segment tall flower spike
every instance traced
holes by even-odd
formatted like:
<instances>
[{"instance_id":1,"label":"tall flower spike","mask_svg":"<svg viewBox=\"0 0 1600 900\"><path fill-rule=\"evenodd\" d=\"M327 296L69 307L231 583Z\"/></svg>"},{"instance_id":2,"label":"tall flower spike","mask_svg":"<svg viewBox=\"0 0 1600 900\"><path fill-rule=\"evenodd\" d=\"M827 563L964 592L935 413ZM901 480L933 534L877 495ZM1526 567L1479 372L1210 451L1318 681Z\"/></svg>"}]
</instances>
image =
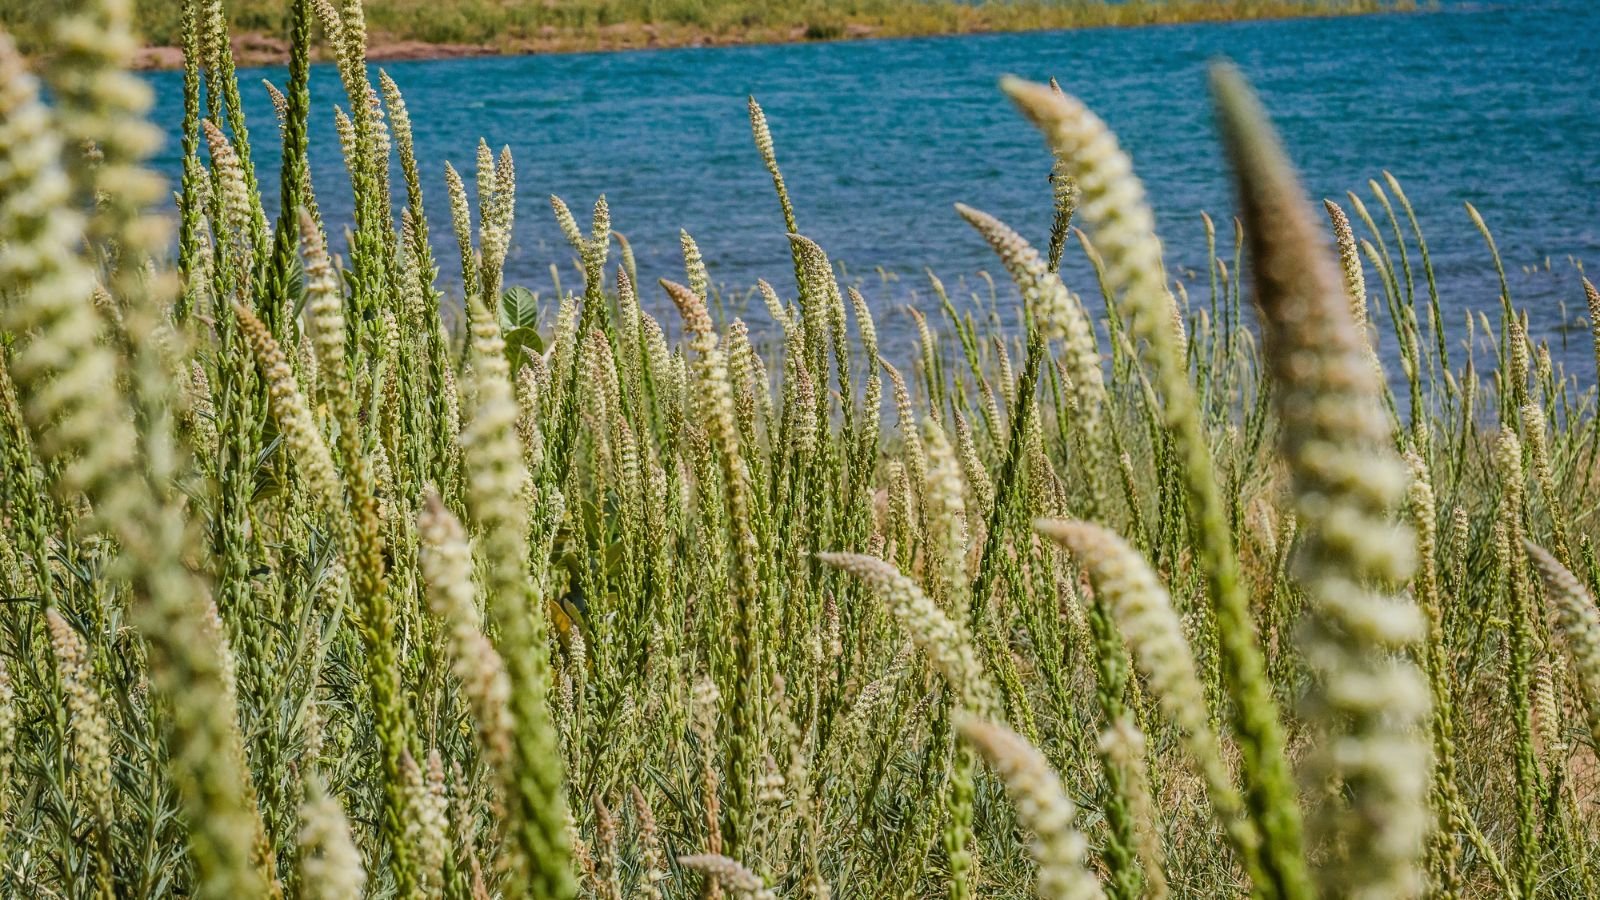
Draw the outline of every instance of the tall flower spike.
<instances>
[{"instance_id":1,"label":"tall flower spike","mask_svg":"<svg viewBox=\"0 0 1600 900\"><path fill-rule=\"evenodd\" d=\"M1048 900L1099 900L1104 897L1103 889L1086 864L1087 844L1083 835L1073 826L1077 811L1045 757L1022 737L1003 727L966 714L955 721L961 736L983 754L1001 778L1023 825L1035 835L1030 850L1038 866L1037 895Z\"/></svg>"},{"instance_id":2,"label":"tall flower spike","mask_svg":"<svg viewBox=\"0 0 1600 900\"><path fill-rule=\"evenodd\" d=\"M1310 711L1327 733L1311 767L1341 789L1343 798L1324 801L1316 817L1328 852L1324 877L1325 897L1402 898L1418 895L1424 882L1420 861L1428 826L1429 748L1421 724L1429 714L1428 690L1417 666L1400 653L1422 640L1424 619L1412 599L1374 593L1372 587L1403 583L1415 566L1412 533L1389 518L1408 485L1405 469L1395 455L1379 397L1380 379L1365 357L1362 340L1338 276L1292 168L1257 98L1234 68L1218 65L1211 72L1221 131L1236 174L1281 430L1281 452L1290 469L1304 543L1296 569L1313 607L1303 649L1318 681Z\"/></svg>"},{"instance_id":3,"label":"tall flower spike","mask_svg":"<svg viewBox=\"0 0 1600 900\"><path fill-rule=\"evenodd\" d=\"M322 231L310 214L302 211L299 222L306 283L305 314L313 348L317 358L317 367L321 384L342 417L352 400L345 352L346 334L342 295L337 274L333 268Z\"/></svg>"},{"instance_id":4,"label":"tall flower spike","mask_svg":"<svg viewBox=\"0 0 1600 900\"><path fill-rule=\"evenodd\" d=\"M512 724L508 705L510 690L502 659L483 632L472 579L471 550L464 530L436 493L428 492L418 523L420 564L427 587L431 612L443 623L452 672L462 686L490 764L510 783Z\"/></svg>"},{"instance_id":5,"label":"tall flower spike","mask_svg":"<svg viewBox=\"0 0 1600 900\"><path fill-rule=\"evenodd\" d=\"M1593 598L1578 579L1551 554L1531 542L1525 542L1525 548L1543 584L1548 601L1554 609L1556 626L1565 639L1576 670L1588 715L1588 723L1593 740L1600 745L1600 612Z\"/></svg>"},{"instance_id":6,"label":"tall flower spike","mask_svg":"<svg viewBox=\"0 0 1600 900\"><path fill-rule=\"evenodd\" d=\"M679 866L700 872L708 878L727 888L740 897L747 897L751 900L776 900L777 895L766 887L760 877L735 860L719 854L699 854L678 857Z\"/></svg>"},{"instance_id":7,"label":"tall flower spike","mask_svg":"<svg viewBox=\"0 0 1600 900\"><path fill-rule=\"evenodd\" d=\"M1214 608L1215 632L1224 682L1230 693L1248 806L1263 839L1263 873L1270 892L1295 900L1312 894L1305 863L1295 785L1286 758L1283 733L1241 576L1227 511L1178 333L1173 328L1173 301L1166 288L1153 215L1130 160L1106 125L1077 99L1043 86L1007 77L1001 86L1046 136L1057 158L1077 181L1081 194L1080 213L1103 260L1104 282L1127 322L1127 337L1147 343L1145 356L1183 480L1192 530Z\"/></svg>"},{"instance_id":8,"label":"tall flower spike","mask_svg":"<svg viewBox=\"0 0 1600 900\"><path fill-rule=\"evenodd\" d=\"M757 287L770 318L783 329L786 334L792 331L796 326L776 292L768 282L763 279L757 279Z\"/></svg>"},{"instance_id":9,"label":"tall flower spike","mask_svg":"<svg viewBox=\"0 0 1600 900\"><path fill-rule=\"evenodd\" d=\"M480 142L478 180L480 219L481 295L485 307L497 312L500 301L504 266L511 242L515 207L515 178L513 161L508 146L504 148L497 162L489 152L487 144Z\"/></svg>"},{"instance_id":10,"label":"tall flower spike","mask_svg":"<svg viewBox=\"0 0 1600 900\"><path fill-rule=\"evenodd\" d=\"M919 492L923 490L927 482L928 461L925 449L919 434L916 417L907 382L900 371L880 356L878 362L890 379L897 413L898 426L909 471Z\"/></svg>"},{"instance_id":11,"label":"tall flower spike","mask_svg":"<svg viewBox=\"0 0 1600 900\"><path fill-rule=\"evenodd\" d=\"M456 235L461 263L464 296L471 297L477 294L478 268L472 240L472 224L470 207L463 181L457 170L448 161L445 165L445 177L453 231Z\"/></svg>"},{"instance_id":12,"label":"tall flower spike","mask_svg":"<svg viewBox=\"0 0 1600 900\"><path fill-rule=\"evenodd\" d=\"M89 807L104 829L114 824L112 769L113 751L111 730L100 695L94 684L94 675L83 640L55 608L49 608L45 614L61 690L66 702L73 761Z\"/></svg>"},{"instance_id":13,"label":"tall flower spike","mask_svg":"<svg viewBox=\"0 0 1600 900\"><path fill-rule=\"evenodd\" d=\"M981 665L972 640L961 620L951 618L910 579L888 562L871 556L845 553L819 553L816 557L824 563L849 573L865 581L884 602L904 630L924 653L955 694L963 699L964 705L976 712L984 713L993 708L996 695Z\"/></svg>"},{"instance_id":14,"label":"tall flower spike","mask_svg":"<svg viewBox=\"0 0 1600 900\"><path fill-rule=\"evenodd\" d=\"M549 200L559 228L567 242L575 250L581 250L585 241L574 216L563 199L556 195L551 194Z\"/></svg>"},{"instance_id":15,"label":"tall flower spike","mask_svg":"<svg viewBox=\"0 0 1600 900\"><path fill-rule=\"evenodd\" d=\"M1363 328L1367 325L1367 300L1364 275L1350 222L1341 207L1331 199L1323 202L1332 225L1341 264L1346 297L1350 304L1353 319L1358 327Z\"/></svg>"},{"instance_id":16,"label":"tall flower spike","mask_svg":"<svg viewBox=\"0 0 1600 900\"><path fill-rule=\"evenodd\" d=\"M366 879L360 853L352 838L349 822L339 801L313 778L301 811L301 826L298 836L301 882L308 900L359 900L363 896Z\"/></svg>"},{"instance_id":17,"label":"tall flower spike","mask_svg":"<svg viewBox=\"0 0 1600 900\"><path fill-rule=\"evenodd\" d=\"M251 217L252 198L247 185L241 160L226 136L215 123L205 119L202 124L211 156L213 172L220 185L223 236L228 239L223 244L240 252L246 245Z\"/></svg>"},{"instance_id":18,"label":"tall flower spike","mask_svg":"<svg viewBox=\"0 0 1600 900\"><path fill-rule=\"evenodd\" d=\"M544 619L537 606L529 577L527 531L529 519L524 490L528 478L515 430L518 413L498 321L474 298L469 303L474 360L468 393L472 400L471 416L462 438L470 509L482 536L481 551L486 563L485 585L491 619L499 630L499 645L510 681L516 782L508 786L512 842L522 856L527 896L564 900L577 892L570 867L562 766L557 732L548 703L551 680Z\"/></svg>"},{"instance_id":19,"label":"tall flower spike","mask_svg":"<svg viewBox=\"0 0 1600 900\"><path fill-rule=\"evenodd\" d=\"M965 594L967 585L966 560L968 545L968 531L965 504L965 485L960 465L944 431L937 423L930 419L923 428L929 461L928 482L926 488L928 515L927 535L935 550L941 581L940 590L944 592L950 609L961 610L966 609Z\"/></svg>"},{"instance_id":20,"label":"tall flower spike","mask_svg":"<svg viewBox=\"0 0 1600 900\"><path fill-rule=\"evenodd\" d=\"M49 115L9 36L0 32L0 284L7 285L8 299L0 324L20 337L10 361L18 392L28 398L25 413L42 456L63 468L55 484L64 499L86 494L96 513L95 524L115 538L139 603L137 620L148 649L153 686L169 709L168 757L189 824L189 845L196 872L195 895L204 899L264 895L266 885L249 852L260 821L248 798L233 704L224 685L224 666L215 642L204 633L205 590L185 565L186 533L182 512L151 484L136 455L139 441L129 403L120 390L117 357L99 338L100 318L91 304L94 276L77 252L84 237L82 217L72 211L69 183L60 165L61 147Z\"/></svg>"},{"instance_id":21,"label":"tall flower spike","mask_svg":"<svg viewBox=\"0 0 1600 900\"><path fill-rule=\"evenodd\" d=\"M1208 709L1195 661L1170 597L1141 555L1114 532L1091 523L1078 521L1039 520L1034 529L1069 550L1082 564L1101 600L1105 602L1163 714L1175 725L1205 782L1211 803L1247 870L1254 867L1258 838L1248 821L1241 819L1242 805L1222 755L1219 739L1211 727Z\"/></svg>"},{"instance_id":22,"label":"tall flower spike","mask_svg":"<svg viewBox=\"0 0 1600 900\"><path fill-rule=\"evenodd\" d=\"M267 327L242 303L234 303L234 313L266 382L272 411L294 460L306 481L313 489L326 514L336 519L342 515L344 490L331 453L315 424L305 398L300 393L296 379L287 359Z\"/></svg>"},{"instance_id":23,"label":"tall flower spike","mask_svg":"<svg viewBox=\"0 0 1600 900\"><path fill-rule=\"evenodd\" d=\"M763 109L751 95L748 99L748 111L755 145L773 181L775 189L778 195L787 231L795 234L798 230L791 201L776 159L773 140L768 122Z\"/></svg>"},{"instance_id":24,"label":"tall flower spike","mask_svg":"<svg viewBox=\"0 0 1600 900\"><path fill-rule=\"evenodd\" d=\"M1325 200L1324 205L1333 227L1335 242L1342 270L1346 298L1350 304L1353 319L1361 336L1369 364L1381 374L1382 368L1370 335L1365 282L1363 269L1350 223L1342 208L1332 200Z\"/></svg>"},{"instance_id":25,"label":"tall flower spike","mask_svg":"<svg viewBox=\"0 0 1600 900\"><path fill-rule=\"evenodd\" d=\"M750 794L759 716L754 691L761 677L759 554L760 548L752 523L748 469L740 453L739 436L728 364L701 294L692 289L663 279L662 284L681 313L694 352L695 396L701 421L710 432L722 478L727 513L732 533L736 627L732 651L737 673L729 704L730 727L728 778L732 793L726 834L729 853L741 850L753 806ZM686 262L692 274L699 256L684 233Z\"/></svg>"},{"instance_id":26,"label":"tall flower spike","mask_svg":"<svg viewBox=\"0 0 1600 900\"><path fill-rule=\"evenodd\" d=\"M409 807L411 816L406 825L406 838L415 851L418 877L418 890L422 896L433 897L443 894L442 876L449 845L447 840L448 826L448 798L445 788L442 761L436 749L429 753L427 771L423 770L407 752L404 758L407 791L410 795Z\"/></svg>"},{"instance_id":27,"label":"tall flower spike","mask_svg":"<svg viewBox=\"0 0 1600 900\"><path fill-rule=\"evenodd\" d=\"M1100 356L1096 347L1092 327L1058 275L1048 267L1046 260L1018 233L991 215L958 203L957 212L984 237L999 257L1021 292L1025 306L1048 338L1062 340L1072 384L1088 429L1093 432L1100 415L1105 393Z\"/></svg>"},{"instance_id":28,"label":"tall flower spike","mask_svg":"<svg viewBox=\"0 0 1600 900\"><path fill-rule=\"evenodd\" d=\"M77 173L95 208L89 229L91 240L113 242L126 265L119 265L119 281L137 277L139 264L160 245L166 233L163 221L145 211L163 198L162 178L142 164L161 145L161 131L144 118L153 100L150 87L128 69L141 43L132 26L134 4L128 0L98 0L73 5L78 11L57 21L49 71L51 87L57 99L57 120L64 139L71 145L94 148L94 164Z\"/></svg>"},{"instance_id":29,"label":"tall flower spike","mask_svg":"<svg viewBox=\"0 0 1600 900\"><path fill-rule=\"evenodd\" d=\"M680 242L685 264L685 271L689 288L703 301L708 301L709 277L705 263L697 244L686 230L680 230Z\"/></svg>"},{"instance_id":30,"label":"tall flower spike","mask_svg":"<svg viewBox=\"0 0 1600 900\"><path fill-rule=\"evenodd\" d=\"M956 410L952 416L963 474L972 491L977 522L985 522L990 514L994 500L994 488L988 472L980 456L970 427L960 410Z\"/></svg>"}]
</instances>

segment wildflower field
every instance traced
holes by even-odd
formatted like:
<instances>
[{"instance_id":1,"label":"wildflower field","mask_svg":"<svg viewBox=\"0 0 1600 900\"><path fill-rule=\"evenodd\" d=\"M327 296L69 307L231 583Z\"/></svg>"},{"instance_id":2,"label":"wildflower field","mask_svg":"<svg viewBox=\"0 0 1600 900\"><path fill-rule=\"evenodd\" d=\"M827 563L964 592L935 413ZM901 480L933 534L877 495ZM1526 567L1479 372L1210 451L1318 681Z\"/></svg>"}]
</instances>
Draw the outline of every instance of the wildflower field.
<instances>
[{"instance_id":1,"label":"wildflower field","mask_svg":"<svg viewBox=\"0 0 1600 900\"><path fill-rule=\"evenodd\" d=\"M1206 221L1211 263L1194 295L1165 271L1150 200L1111 131L1061 87L1004 78L994 96L1036 127L1054 225L1036 244L976 207L956 208L1015 284L1006 305L933 291L911 359L880 358L872 317L896 300L838 275L783 182L771 123L751 99L751 160L773 176L773 223L790 233L794 268L756 285L763 322L726 317L693 237L682 234L683 280L643 286L602 197L585 224L557 197L551 209L585 273L581 291L556 297L548 329L532 293L502 281L514 223L515 161L480 142L467 173L418 171L402 85L368 66L362 0L287 0L292 51L275 134L248 133L220 1L184 3L184 177L170 187L153 173L149 88L126 70L138 47L130 0L69 0L37 66L0 34L0 896L52 898L1004 898L1576 898L1600 896L1600 644L1596 376L1557 365L1510 295L1488 224L1470 207L1501 302L1447 329L1424 236L1398 179L1322 203L1306 197L1260 102L1233 67L1212 68L1219 152L1238 185L1238 220ZM322 219L305 160L311 127L337 127L355 203L354 222ZM335 123L313 114L306 85L316 32L346 91ZM424 200L450 208L460 257L434 258ZM1067 286L1057 270L1064 253L1084 254L1098 283ZM251 151L280 141L282 171L258 172ZM1600 323L1600 292L1584 280L1589 323Z\"/></svg>"}]
</instances>

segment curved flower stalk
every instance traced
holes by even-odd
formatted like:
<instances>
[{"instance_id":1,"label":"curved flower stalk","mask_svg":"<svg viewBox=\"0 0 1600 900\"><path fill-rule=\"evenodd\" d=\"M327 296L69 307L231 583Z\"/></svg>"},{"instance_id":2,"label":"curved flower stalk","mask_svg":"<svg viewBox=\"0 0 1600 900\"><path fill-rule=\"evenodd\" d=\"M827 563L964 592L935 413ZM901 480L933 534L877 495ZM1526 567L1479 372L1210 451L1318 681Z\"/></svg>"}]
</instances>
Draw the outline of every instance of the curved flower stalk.
<instances>
[{"instance_id":1,"label":"curved flower stalk","mask_svg":"<svg viewBox=\"0 0 1600 900\"><path fill-rule=\"evenodd\" d=\"M955 723L960 735L986 758L1000 776L1023 825L1035 835L1030 850L1038 866L1037 894L1047 900L1100 900L1105 894L1094 874L1086 867L1087 842L1073 825L1077 809L1067 796L1058 777L1040 752L1019 735L1001 726L970 715L961 715Z\"/></svg>"},{"instance_id":2,"label":"curved flower stalk","mask_svg":"<svg viewBox=\"0 0 1600 900\"><path fill-rule=\"evenodd\" d=\"M864 580L886 604L895 618L966 707L978 713L985 713L994 708L995 693L984 671L972 640L961 620L951 618L908 577L886 561L868 555L843 553L818 553L818 560Z\"/></svg>"},{"instance_id":3,"label":"curved flower stalk","mask_svg":"<svg viewBox=\"0 0 1600 900\"><path fill-rule=\"evenodd\" d=\"M498 627L500 649L510 683L515 781L508 791L511 842L521 856L519 881L525 896L564 900L577 893L571 867L561 755L548 701L551 679L544 621L532 592L528 569L526 485L528 478L515 428L518 413L498 321L474 299L470 308L474 365L467 393L472 399L471 416L462 436L469 506L480 533L490 620Z\"/></svg>"},{"instance_id":4,"label":"curved flower stalk","mask_svg":"<svg viewBox=\"0 0 1600 900\"><path fill-rule=\"evenodd\" d=\"M256 360L267 386L271 410L278 423L290 452L306 481L312 487L330 520L337 521L343 516L344 490L331 453L316 426L305 398L301 394L292 369L285 355L264 324L244 305L236 302L233 306L240 328Z\"/></svg>"},{"instance_id":5,"label":"curved flower stalk","mask_svg":"<svg viewBox=\"0 0 1600 900\"><path fill-rule=\"evenodd\" d=\"M1565 640L1575 668L1587 711L1587 719L1593 740L1600 745L1600 611L1593 598L1578 579L1551 554L1532 542L1524 541L1524 547L1544 586L1547 599L1554 611L1555 624Z\"/></svg>"},{"instance_id":6,"label":"curved flower stalk","mask_svg":"<svg viewBox=\"0 0 1600 900\"><path fill-rule=\"evenodd\" d=\"M427 586L431 612L444 624L452 671L466 696L488 760L498 771L505 787L514 783L515 774L512 768L512 723L509 705L510 689L502 659L482 630L472 577L471 549L462 526L436 493L428 492L418 522L421 570Z\"/></svg>"},{"instance_id":7,"label":"curved flower stalk","mask_svg":"<svg viewBox=\"0 0 1600 900\"><path fill-rule=\"evenodd\" d=\"M229 140L219 127L209 120L204 120L202 124L211 156L213 173L219 187L216 199L219 216L216 221L220 228L219 247L231 254L223 257L224 263L241 272L249 270L251 210L253 206L253 196L250 192L240 158Z\"/></svg>"},{"instance_id":8,"label":"curved flower stalk","mask_svg":"<svg viewBox=\"0 0 1600 900\"><path fill-rule=\"evenodd\" d=\"M788 191L776 159L773 138L764 111L752 94L748 99L748 110L754 142L760 156L774 183L774 187L778 197L788 233L795 233L799 231Z\"/></svg>"},{"instance_id":9,"label":"curved flower stalk","mask_svg":"<svg viewBox=\"0 0 1600 900\"><path fill-rule=\"evenodd\" d=\"M764 306L771 320L782 328L786 335L794 331L797 325L780 298L770 284L763 279L758 279L756 285Z\"/></svg>"},{"instance_id":10,"label":"curved flower stalk","mask_svg":"<svg viewBox=\"0 0 1600 900\"><path fill-rule=\"evenodd\" d=\"M428 227L424 213L419 169L415 154L412 124L408 108L397 84L388 73L380 69L379 76L381 90L392 128L406 186L408 203L407 210L411 216L414 228L408 245L405 249L413 253L419 261L432 261L428 241Z\"/></svg>"},{"instance_id":11,"label":"curved flower stalk","mask_svg":"<svg viewBox=\"0 0 1600 900\"><path fill-rule=\"evenodd\" d=\"M727 356L719 346L719 340L706 306L694 289L663 280L663 286L678 307L696 357L694 363L695 380L694 393L696 411L715 444L722 473L730 517L736 530L736 572L740 580L737 589L752 596L758 588L755 566L758 549L750 522L748 481L749 473L740 454L740 438Z\"/></svg>"},{"instance_id":12,"label":"curved flower stalk","mask_svg":"<svg viewBox=\"0 0 1600 900\"><path fill-rule=\"evenodd\" d=\"M1019 289L1029 313L1048 338L1061 340L1066 353L1065 363L1086 429L1092 436L1096 433L1105 399L1104 378L1091 324L1058 275L1029 243L1011 228L990 215L962 204L957 204L956 211L984 237L999 257Z\"/></svg>"},{"instance_id":13,"label":"curved flower stalk","mask_svg":"<svg viewBox=\"0 0 1600 900\"><path fill-rule=\"evenodd\" d=\"M752 900L776 900L777 895L766 887L760 877L732 858L718 854L697 854L678 857L677 861L682 867L700 872L712 881L730 890L738 897L746 897Z\"/></svg>"},{"instance_id":14,"label":"curved flower stalk","mask_svg":"<svg viewBox=\"0 0 1600 900\"><path fill-rule=\"evenodd\" d=\"M1422 724L1429 714L1428 688L1417 666L1400 654L1420 643L1426 630L1423 616L1411 598L1376 593L1373 587L1403 583L1415 565L1412 533L1389 518L1408 485L1405 469L1395 455L1379 395L1381 386L1363 351L1364 344L1296 177L1257 99L1235 69L1218 65L1211 74L1220 125L1238 182L1281 428L1281 452L1290 469L1303 544L1296 571L1312 606L1302 649L1318 680L1308 706L1326 737L1309 763L1318 780L1336 785L1347 800L1327 799L1316 812L1320 836L1329 852L1323 875L1325 897L1400 898L1419 895L1423 882L1420 860L1428 827L1429 748Z\"/></svg>"},{"instance_id":15,"label":"curved flower stalk","mask_svg":"<svg viewBox=\"0 0 1600 900\"><path fill-rule=\"evenodd\" d=\"M1250 821L1243 817L1243 806L1223 757L1219 740L1212 728L1197 666L1170 597L1142 556L1114 532L1091 523L1078 521L1042 520L1035 523L1036 531L1071 551L1080 561L1100 599L1105 602L1163 714L1177 727L1186 748L1204 780L1212 807L1247 871L1258 878L1259 836Z\"/></svg>"},{"instance_id":16,"label":"curved flower stalk","mask_svg":"<svg viewBox=\"0 0 1600 900\"><path fill-rule=\"evenodd\" d=\"M1043 86L1007 77L1001 86L1045 135L1053 151L1077 181L1081 194L1080 213L1104 262L1104 279L1109 296L1116 297L1130 336L1148 345L1145 355L1181 471L1201 565L1207 577L1225 683L1230 693L1248 806L1263 839L1261 891L1274 896L1303 899L1312 893L1303 854L1300 817L1293 780L1284 752L1284 739L1240 574L1228 516L1178 334L1172 329L1173 301L1165 286L1160 247L1143 185L1132 172L1132 163L1106 125L1077 99Z\"/></svg>"},{"instance_id":17,"label":"curved flower stalk","mask_svg":"<svg viewBox=\"0 0 1600 900\"><path fill-rule=\"evenodd\" d=\"M582 250L585 240L569 207L563 199L556 195L551 195L549 201L559 228L569 245L576 249Z\"/></svg>"}]
</instances>

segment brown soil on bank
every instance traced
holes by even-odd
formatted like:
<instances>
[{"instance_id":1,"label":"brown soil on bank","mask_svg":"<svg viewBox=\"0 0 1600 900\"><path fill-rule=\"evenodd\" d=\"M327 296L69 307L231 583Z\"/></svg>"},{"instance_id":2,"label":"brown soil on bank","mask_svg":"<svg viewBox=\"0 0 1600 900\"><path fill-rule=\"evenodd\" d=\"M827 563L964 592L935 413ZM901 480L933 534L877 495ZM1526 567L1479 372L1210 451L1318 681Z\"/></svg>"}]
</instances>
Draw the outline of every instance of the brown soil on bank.
<instances>
[{"instance_id":1,"label":"brown soil on bank","mask_svg":"<svg viewBox=\"0 0 1600 900\"><path fill-rule=\"evenodd\" d=\"M375 28L369 39L368 59L375 62L489 56L615 51L641 49L783 44L868 39L1004 33L1102 27L1140 27L1171 24L1290 18L1310 18L1369 13L1376 10L1354 9L1339 13L1308 11L1295 14L1230 15L1224 4L1194 18L1142 22L1053 20L1041 22L992 21L983 14L986 7L975 3L957 21L933 20L873 23L847 22L826 25L751 25L711 30L686 24L626 22L591 28L569 29L546 25L530 33L506 37L491 43L437 43L391 35ZM286 40L257 31L236 32L231 42L238 67L285 65L289 48ZM143 69L171 69L183 66L182 50L174 45L144 47L134 65ZM1416 10L1416 0L1395 0L1385 11ZM326 58L326 47L314 46L314 57Z\"/></svg>"},{"instance_id":2,"label":"brown soil on bank","mask_svg":"<svg viewBox=\"0 0 1600 900\"><path fill-rule=\"evenodd\" d=\"M878 27L852 24L821 38L801 26L785 29L755 28L733 32L713 33L677 25L624 23L580 32L564 32L553 27L544 27L534 34L493 44L437 43L372 35L367 54L370 61L445 59L482 56L609 51L637 49L753 45L860 39L880 36ZM286 40L258 32L235 34L232 43L236 64L240 67L280 65L287 63L289 46ZM175 46L152 46L143 48L135 59L135 68L148 70L181 68L183 61L182 49ZM324 48L318 47L315 52L322 57Z\"/></svg>"},{"instance_id":3,"label":"brown soil on bank","mask_svg":"<svg viewBox=\"0 0 1600 900\"><path fill-rule=\"evenodd\" d=\"M371 45L368 58L375 61L435 59L491 55L504 52L488 45L433 43L414 40L389 40L377 39ZM280 65L287 63L289 46L286 40L257 32L235 34L231 42L236 64L240 67ZM175 46L152 46L143 48L135 58L134 68L149 70L181 68L183 61L183 50ZM322 47L316 51L320 57Z\"/></svg>"}]
</instances>

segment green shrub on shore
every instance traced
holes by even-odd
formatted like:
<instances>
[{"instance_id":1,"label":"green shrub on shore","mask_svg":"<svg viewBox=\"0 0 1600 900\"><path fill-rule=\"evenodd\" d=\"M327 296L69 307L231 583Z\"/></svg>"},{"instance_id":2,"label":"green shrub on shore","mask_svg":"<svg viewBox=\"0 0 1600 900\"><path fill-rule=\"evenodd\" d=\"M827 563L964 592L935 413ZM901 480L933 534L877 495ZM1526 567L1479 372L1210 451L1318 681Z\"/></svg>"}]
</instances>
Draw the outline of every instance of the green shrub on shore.
<instances>
[{"instance_id":1,"label":"green shrub on shore","mask_svg":"<svg viewBox=\"0 0 1600 900\"><path fill-rule=\"evenodd\" d=\"M582 0L554 3L531 0L456 0L443 4L426 0L372 0L365 13L375 42L419 41L426 44L478 46L501 52L598 49L648 45L680 45L703 42L777 42L837 39L856 36L897 36L1109 26L1357 14L1418 8L1416 0L1020 0L850 0L805 0L783 3L736 0ZM49 28L60 6L53 0L13 0L0 7L0 20L28 53L50 52ZM229 23L236 32L277 36L287 33L291 7L282 0L240 0L229 7ZM136 0L136 21L152 46L181 46L184 0Z\"/></svg>"},{"instance_id":2,"label":"green shrub on shore","mask_svg":"<svg viewBox=\"0 0 1600 900\"><path fill-rule=\"evenodd\" d=\"M1222 65L1212 75L1222 142L1239 188L1241 222L1230 263L1212 248L1207 295L1191 296L1163 270L1152 205L1117 139L1091 110L1058 89L1007 78L1001 88L1043 134L1057 224L1047 252L981 210L959 206L1021 296L1014 317L934 287L939 306L912 310L920 345L912 360L880 357L871 286L840 279L785 188L771 125L751 99L752 134L792 236L793 287L759 283L772 332L713 315L706 262L683 233L684 279L644 288L602 197L585 227L559 197L550 205L586 276L539 334L537 300L501 282L515 224L515 161L480 142L468 181L418 171L400 84L369 80L361 0L291 2L294 51L280 98L281 216L265 215L220 6L189 6L176 251L158 203L148 89L125 70L136 47L127 0L80 0L39 79L0 33L0 895L85 897L668 897L1435 898L1595 896L1600 675L1595 538L1596 390L1555 365L1507 291L1461 345L1445 340L1423 235L1395 178L1369 185L1391 228L1379 228L1358 195L1314 207L1242 76ZM356 203L353 223L322 222L306 168L312 19L327 38L349 101L337 120ZM1068 235L1094 266L1102 302L1087 303L1058 274ZM450 207L460 260L433 258L424 195ZM1393 389L1373 350L1380 334L1399 349ZM459 265L464 297L444 295L439 270Z\"/></svg>"}]
</instances>

